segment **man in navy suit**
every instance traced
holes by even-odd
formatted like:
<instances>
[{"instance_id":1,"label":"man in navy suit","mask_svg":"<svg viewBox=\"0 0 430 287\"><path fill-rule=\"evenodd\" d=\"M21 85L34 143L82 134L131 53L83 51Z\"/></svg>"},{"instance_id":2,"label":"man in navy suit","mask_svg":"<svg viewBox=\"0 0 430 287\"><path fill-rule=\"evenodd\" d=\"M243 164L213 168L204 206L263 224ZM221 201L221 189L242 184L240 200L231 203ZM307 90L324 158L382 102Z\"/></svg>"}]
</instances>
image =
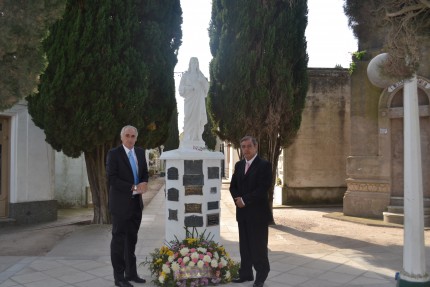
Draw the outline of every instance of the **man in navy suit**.
<instances>
[{"instance_id":1,"label":"man in navy suit","mask_svg":"<svg viewBox=\"0 0 430 287\"><path fill-rule=\"evenodd\" d=\"M272 215L269 204L268 195L268 191L271 186L272 178L272 174L271 163L261 158L257 155L258 147L257 141L254 137L246 136L239 142L244 159L236 163L234 173L231 180L230 191L236 206L236 220L238 221L239 233L239 241L241 261L238 278L234 278L231 282L238 283L254 280L253 271L253 266L256 271L256 278L253 287L262 287L270 271L270 267L268 257L268 228L269 224L272 220Z\"/></svg>"},{"instance_id":2,"label":"man in navy suit","mask_svg":"<svg viewBox=\"0 0 430 287\"><path fill-rule=\"evenodd\" d=\"M143 203L141 195L147 191L148 171L144 148L139 148L134 146L137 140L138 132L136 128L132 126L124 126L120 133L122 145L112 149L108 153L107 158L106 169L109 186L109 209L111 214L112 222L111 259L114 272L115 285L122 287L133 287L128 281L133 281L139 283L146 283L145 279L139 277L137 273L135 250L137 240L137 236L142 217Z\"/></svg>"}]
</instances>

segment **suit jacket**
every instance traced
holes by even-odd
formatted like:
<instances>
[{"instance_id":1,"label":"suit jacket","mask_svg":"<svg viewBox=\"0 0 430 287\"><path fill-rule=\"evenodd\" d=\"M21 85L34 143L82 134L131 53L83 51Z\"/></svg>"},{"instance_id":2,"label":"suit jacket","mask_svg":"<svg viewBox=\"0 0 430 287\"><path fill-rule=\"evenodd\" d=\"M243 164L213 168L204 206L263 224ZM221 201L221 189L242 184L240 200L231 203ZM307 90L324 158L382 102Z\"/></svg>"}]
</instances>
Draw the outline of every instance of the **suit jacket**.
<instances>
[{"instance_id":1,"label":"suit jacket","mask_svg":"<svg viewBox=\"0 0 430 287\"><path fill-rule=\"evenodd\" d=\"M108 152L106 163L106 170L109 187L109 209L112 214L125 217L131 215L132 207L132 195L132 187L134 183L134 178L132 168L123 145L117 147L112 149ZM144 149L136 147L134 147L135 153L137 158L139 182L148 182L149 177L146 158ZM142 197L139 196L140 205L143 210L143 204Z\"/></svg>"},{"instance_id":2,"label":"suit jacket","mask_svg":"<svg viewBox=\"0 0 430 287\"><path fill-rule=\"evenodd\" d=\"M269 204L268 195L269 188L271 187L272 178L271 163L262 159L257 155L248 170L246 174L244 174L245 170L246 161L242 160L236 163L235 168L230 185L230 192L233 198L242 197L245 204L245 208L240 208L236 207L236 217L237 221L250 220L270 223L272 219L272 215Z\"/></svg>"}]
</instances>

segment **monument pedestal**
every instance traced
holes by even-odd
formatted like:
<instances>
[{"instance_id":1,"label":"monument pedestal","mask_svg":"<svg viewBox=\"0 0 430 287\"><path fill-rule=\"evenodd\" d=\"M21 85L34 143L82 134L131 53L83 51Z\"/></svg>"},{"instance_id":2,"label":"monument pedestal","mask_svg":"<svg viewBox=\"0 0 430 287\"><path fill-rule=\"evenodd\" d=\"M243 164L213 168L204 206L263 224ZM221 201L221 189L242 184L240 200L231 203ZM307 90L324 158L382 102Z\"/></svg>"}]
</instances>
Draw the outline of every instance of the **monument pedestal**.
<instances>
[{"instance_id":1,"label":"monument pedestal","mask_svg":"<svg viewBox=\"0 0 430 287\"><path fill-rule=\"evenodd\" d=\"M168 242L177 239L181 240L186 238L186 227L191 232L195 227L199 235L205 232L205 236L210 234L209 238L219 243L220 237L220 214L221 182L221 162L225 156L220 152L214 152L208 151L200 145L194 145L192 142L185 145L181 144L180 149L164 152L159 159L166 160L166 211L165 240Z\"/></svg>"}]
</instances>

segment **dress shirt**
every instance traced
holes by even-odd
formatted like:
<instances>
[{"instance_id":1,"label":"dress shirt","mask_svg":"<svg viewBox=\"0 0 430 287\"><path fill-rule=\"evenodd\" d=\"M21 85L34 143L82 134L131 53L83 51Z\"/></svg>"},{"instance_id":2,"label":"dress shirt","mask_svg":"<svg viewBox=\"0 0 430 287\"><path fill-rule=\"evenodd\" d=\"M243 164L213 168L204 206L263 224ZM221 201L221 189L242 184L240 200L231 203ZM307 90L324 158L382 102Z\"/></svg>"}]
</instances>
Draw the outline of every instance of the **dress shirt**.
<instances>
[{"instance_id":1,"label":"dress shirt","mask_svg":"<svg viewBox=\"0 0 430 287\"><path fill-rule=\"evenodd\" d=\"M125 146L123 145L124 148L128 158L129 151L132 151L132 154L134 158L136 165L136 169L137 173L139 172L138 161L137 162L137 157L135 153L134 148L130 149L129 149ZM133 195L138 194L137 192L133 191Z\"/></svg>"},{"instance_id":2,"label":"dress shirt","mask_svg":"<svg viewBox=\"0 0 430 287\"><path fill-rule=\"evenodd\" d=\"M245 159L247 165L248 163L249 167L253 164L252 163L256 157L257 155L256 153L255 156L251 159L249 161ZM245 204L242 198L241 197L241 201L244 206ZM249 168L248 169L249 171Z\"/></svg>"}]
</instances>

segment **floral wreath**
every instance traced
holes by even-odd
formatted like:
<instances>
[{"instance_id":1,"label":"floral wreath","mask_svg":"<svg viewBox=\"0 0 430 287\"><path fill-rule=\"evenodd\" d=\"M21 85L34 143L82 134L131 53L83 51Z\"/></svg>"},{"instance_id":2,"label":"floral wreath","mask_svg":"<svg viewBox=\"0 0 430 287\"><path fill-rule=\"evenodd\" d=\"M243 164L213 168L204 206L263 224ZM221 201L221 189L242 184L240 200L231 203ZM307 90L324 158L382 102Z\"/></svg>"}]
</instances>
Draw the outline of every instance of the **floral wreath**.
<instances>
[{"instance_id":1,"label":"floral wreath","mask_svg":"<svg viewBox=\"0 0 430 287\"><path fill-rule=\"evenodd\" d=\"M235 263L230 257L223 246L213 241L213 236L209 240L210 234L205 236L206 229L200 236L195 226L191 233L186 227L186 238L181 241L175 236L175 239L167 243L160 248L156 248L142 264L149 265L149 270L154 278L153 283L158 286L173 287L173 286L184 287L193 287L206 286L210 284L222 284L230 282L232 278L236 277L238 273L239 264Z\"/></svg>"}]
</instances>

